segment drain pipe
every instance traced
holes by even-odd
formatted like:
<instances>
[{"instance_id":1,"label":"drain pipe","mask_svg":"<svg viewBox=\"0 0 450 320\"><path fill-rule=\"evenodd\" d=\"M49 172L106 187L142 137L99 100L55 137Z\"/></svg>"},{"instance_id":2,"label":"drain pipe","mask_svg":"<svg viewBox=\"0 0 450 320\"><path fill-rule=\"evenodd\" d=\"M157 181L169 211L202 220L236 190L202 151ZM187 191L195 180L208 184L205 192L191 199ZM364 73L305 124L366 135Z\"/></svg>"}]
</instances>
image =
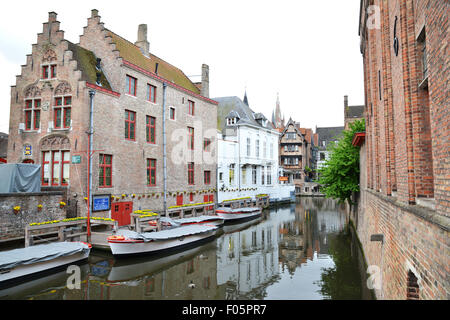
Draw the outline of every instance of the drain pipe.
<instances>
[{"instance_id":1,"label":"drain pipe","mask_svg":"<svg viewBox=\"0 0 450 320\"><path fill-rule=\"evenodd\" d=\"M88 189L87 224L87 242L90 243L91 237L90 218L90 214L92 202L92 161L91 156L92 158L93 142L93 110L94 102L95 90L89 90L90 104L90 117L89 130L87 133L89 142L87 158L88 156L88 174L89 182Z\"/></svg>"},{"instance_id":2,"label":"drain pipe","mask_svg":"<svg viewBox=\"0 0 450 320\"><path fill-rule=\"evenodd\" d=\"M164 81L163 84L163 94L162 115L163 137L163 188L164 198L163 204L164 216L167 216L167 161L166 140L166 89L167 85Z\"/></svg>"}]
</instances>

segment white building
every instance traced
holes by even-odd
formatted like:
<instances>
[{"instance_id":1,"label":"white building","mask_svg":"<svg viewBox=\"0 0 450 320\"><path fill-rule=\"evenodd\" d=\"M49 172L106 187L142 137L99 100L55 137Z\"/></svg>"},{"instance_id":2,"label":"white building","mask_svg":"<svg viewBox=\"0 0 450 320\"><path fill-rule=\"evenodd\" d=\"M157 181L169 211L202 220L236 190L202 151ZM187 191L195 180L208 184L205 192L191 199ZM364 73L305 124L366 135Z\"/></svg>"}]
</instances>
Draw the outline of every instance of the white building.
<instances>
[{"instance_id":1,"label":"white building","mask_svg":"<svg viewBox=\"0 0 450 320\"><path fill-rule=\"evenodd\" d=\"M292 185L279 185L279 132L275 130L270 122L260 113L256 113L251 110L245 96L244 101L237 97L214 98L218 103L218 158L217 187L218 203L227 200L250 196L254 198L257 194L268 194L272 200L280 201L292 199L296 188Z\"/></svg>"}]
</instances>

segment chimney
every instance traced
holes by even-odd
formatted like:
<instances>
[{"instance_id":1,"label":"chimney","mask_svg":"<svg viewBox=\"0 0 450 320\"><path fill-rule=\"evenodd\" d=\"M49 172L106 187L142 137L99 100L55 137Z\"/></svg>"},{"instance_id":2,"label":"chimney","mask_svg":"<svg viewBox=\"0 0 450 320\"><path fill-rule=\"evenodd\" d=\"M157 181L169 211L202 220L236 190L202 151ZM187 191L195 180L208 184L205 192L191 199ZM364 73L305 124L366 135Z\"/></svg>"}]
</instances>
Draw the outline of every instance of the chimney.
<instances>
[{"instance_id":1,"label":"chimney","mask_svg":"<svg viewBox=\"0 0 450 320\"><path fill-rule=\"evenodd\" d=\"M205 64L202 64L202 68L201 83L202 83L201 90L201 95L205 97L209 98L209 66Z\"/></svg>"},{"instance_id":2,"label":"chimney","mask_svg":"<svg viewBox=\"0 0 450 320\"><path fill-rule=\"evenodd\" d=\"M348 97L346 94L344 97L344 118L348 117L347 116L348 102Z\"/></svg>"},{"instance_id":3,"label":"chimney","mask_svg":"<svg viewBox=\"0 0 450 320\"><path fill-rule=\"evenodd\" d=\"M136 43L135 41L135 45L139 47L144 55L148 57L150 56L149 49L149 43L147 39L147 24L140 24L138 27L138 37Z\"/></svg>"},{"instance_id":4,"label":"chimney","mask_svg":"<svg viewBox=\"0 0 450 320\"><path fill-rule=\"evenodd\" d=\"M96 9L92 9L91 12L91 18L94 18L98 16L98 10Z\"/></svg>"}]
</instances>

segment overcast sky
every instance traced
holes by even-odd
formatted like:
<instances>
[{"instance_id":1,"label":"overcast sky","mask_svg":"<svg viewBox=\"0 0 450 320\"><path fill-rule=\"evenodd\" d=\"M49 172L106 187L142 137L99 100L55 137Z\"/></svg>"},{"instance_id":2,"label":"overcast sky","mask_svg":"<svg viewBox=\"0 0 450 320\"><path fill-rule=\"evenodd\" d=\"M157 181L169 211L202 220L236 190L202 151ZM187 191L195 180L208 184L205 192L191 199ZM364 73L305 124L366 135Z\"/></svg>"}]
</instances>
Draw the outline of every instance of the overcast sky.
<instances>
[{"instance_id":1,"label":"overcast sky","mask_svg":"<svg viewBox=\"0 0 450 320\"><path fill-rule=\"evenodd\" d=\"M56 12L66 39L77 43L92 9L98 9L104 26L132 42L136 41L138 24L147 23L151 52L182 70L189 76L200 76L202 62L210 66L210 97L238 96L242 99L246 87L250 106L254 111L263 113L270 119L279 92L282 112L288 120L290 116L303 127L310 128L330 126L343 126L343 95L349 95L349 105L364 104L362 57L360 53L358 32L359 0L324 0L318 1L282 0L274 1L256 0L210 0L84 1L29 1L15 0L2 2L0 14L0 65L2 69L0 80L0 132L9 132L10 86L15 84L15 76L19 74L33 43L37 43L37 33L42 32L42 23L47 21L49 11ZM200 77L192 77L193 82L200 81Z\"/></svg>"}]
</instances>

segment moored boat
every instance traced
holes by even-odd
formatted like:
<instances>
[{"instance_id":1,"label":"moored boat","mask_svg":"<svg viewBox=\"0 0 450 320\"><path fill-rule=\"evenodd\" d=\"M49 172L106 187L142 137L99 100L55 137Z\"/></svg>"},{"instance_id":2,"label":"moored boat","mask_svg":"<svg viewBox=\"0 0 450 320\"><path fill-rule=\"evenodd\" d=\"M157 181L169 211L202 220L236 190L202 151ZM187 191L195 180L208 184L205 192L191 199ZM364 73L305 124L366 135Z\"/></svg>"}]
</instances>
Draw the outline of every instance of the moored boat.
<instances>
[{"instance_id":1,"label":"moored boat","mask_svg":"<svg viewBox=\"0 0 450 320\"><path fill-rule=\"evenodd\" d=\"M173 219L166 217L161 217L160 220L161 224L165 227L175 227L191 225L196 224L202 225L203 224L213 225L218 227L222 227L224 222L223 218L216 215L203 215L196 217L191 217L185 218Z\"/></svg>"},{"instance_id":2,"label":"moored boat","mask_svg":"<svg viewBox=\"0 0 450 320\"><path fill-rule=\"evenodd\" d=\"M195 224L190 225L181 226L166 230L160 231L139 233L134 231L125 230L121 230L114 236L108 237L108 241L113 255L119 257L142 254L155 254L165 252L171 250L176 250L205 241L212 240L215 236L218 227L213 225Z\"/></svg>"},{"instance_id":3,"label":"moored boat","mask_svg":"<svg viewBox=\"0 0 450 320\"><path fill-rule=\"evenodd\" d=\"M0 288L5 288L19 283L38 275L56 270L72 264L80 263L88 258L90 253L91 245L83 242L55 242L44 244L0 252Z\"/></svg>"},{"instance_id":4,"label":"moored boat","mask_svg":"<svg viewBox=\"0 0 450 320\"><path fill-rule=\"evenodd\" d=\"M227 207L217 208L216 213L217 215L225 220L225 222L239 222L256 218L261 215L262 209L259 207L251 207L237 208L233 209Z\"/></svg>"}]
</instances>

